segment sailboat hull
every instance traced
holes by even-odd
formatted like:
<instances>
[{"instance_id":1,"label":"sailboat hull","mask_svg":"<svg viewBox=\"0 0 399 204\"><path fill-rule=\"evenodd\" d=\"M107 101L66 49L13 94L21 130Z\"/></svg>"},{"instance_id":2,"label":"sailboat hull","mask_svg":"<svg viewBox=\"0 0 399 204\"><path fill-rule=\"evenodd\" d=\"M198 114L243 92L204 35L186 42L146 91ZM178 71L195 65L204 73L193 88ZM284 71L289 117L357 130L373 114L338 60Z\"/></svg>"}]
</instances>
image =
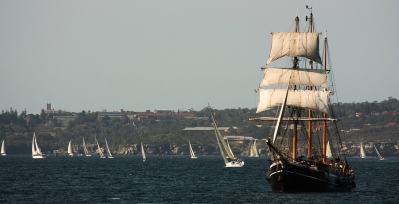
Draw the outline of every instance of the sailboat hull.
<instances>
[{"instance_id":1,"label":"sailboat hull","mask_svg":"<svg viewBox=\"0 0 399 204\"><path fill-rule=\"evenodd\" d=\"M35 159L45 158L45 156L43 155L32 155L32 158Z\"/></svg>"},{"instance_id":2,"label":"sailboat hull","mask_svg":"<svg viewBox=\"0 0 399 204\"><path fill-rule=\"evenodd\" d=\"M230 162L227 162L225 167L240 167L244 166L244 161L234 161Z\"/></svg>"},{"instance_id":3,"label":"sailboat hull","mask_svg":"<svg viewBox=\"0 0 399 204\"><path fill-rule=\"evenodd\" d=\"M355 184L353 181L352 183L347 175L346 177L333 174L329 174L328 172L317 170L311 167L304 165L285 162L287 163L278 162L271 165L269 170L266 176L266 178L271 185L272 190L275 192L334 192L351 191Z\"/></svg>"}]
</instances>

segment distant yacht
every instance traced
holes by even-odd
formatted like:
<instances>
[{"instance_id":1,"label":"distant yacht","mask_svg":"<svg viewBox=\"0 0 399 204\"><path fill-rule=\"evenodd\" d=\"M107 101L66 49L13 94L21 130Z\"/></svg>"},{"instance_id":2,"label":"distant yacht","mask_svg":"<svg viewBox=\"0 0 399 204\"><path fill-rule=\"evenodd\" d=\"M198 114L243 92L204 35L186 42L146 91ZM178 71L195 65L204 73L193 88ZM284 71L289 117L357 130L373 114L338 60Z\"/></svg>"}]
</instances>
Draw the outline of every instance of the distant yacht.
<instances>
[{"instance_id":1,"label":"distant yacht","mask_svg":"<svg viewBox=\"0 0 399 204\"><path fill-rule=\"evenodd\" d=\"M141 143L141 149L143 162L147 162L148 160L146 157L145 151L143 145L143 143Z\"/></svg>"},{"instance_id":2,"label":"distant yacht","mask_svg":"<svg viewBox=\"0 0 399 204\"><path fill-rule=\"evenodd\" d=\"M3 140L1 148L1 154L2 156L6 156L7 155L5 149L5 147L4 140Z\"/></svg>"},{"instance_id":3,"label":"distant yacht","mask_svg":"<svg viewBox=\"0 0 399 204\"><path fill-rule=\"evenodd\" d=\"M382 158L382 156L377 149L375 145L374 146L374 147L378 156L380 160L385 160L383 156Z\"/></svg>"},{"instance_id":4,"label":"distant yacht","mask_svg":"<svg viewBox=\"0 0 399 204\"><path fill-rule=\"evenodd\" d=\"M360 146L360 158L367 158L364 147L361 141Z\"/></svg>"},{"instance_id":5,"label":"distant yacht","mask_svg":"<svg viewBox=\"0 0 399 204\"><path fill-rule=\"evenodd\" d=\"M190 140L189 139L189 144L190 154L191 158L196 159L197 157L194 152L192 148Z\"/></svg>"},{"instance_id":6,"label":"distant yacht","mask_svg":"<svg viewBox=\"0 0 399 204\"><path fill-rule=\"evenodd\" d=\"M45 156L41 151L41 150L38 146L35 133L33 134L32 145L32 158L36 159L41 158L45 158Z\"/></svg>"},{"instance_id":7,"label":"distant yacht","mask_svg":"<svg viewBox=\"0 0 399 204\"><path fill-rule=\"evenodd\" d=\"M103 150L100 146L97 139L95 137L95 140L97 144L97 150L99 153L100 154L100 158L105 158L107 157L103 154Z\"/></svg>"},{"instance_id":8,"label":"distant yacht","mask_svg":"<svg viewBox=\"0 0 399 204\"><path fill-rule=\"evenodd\" d=\"M83 139L83 146L84 152L87 157L90 157L91 155L88 150L86 146L86 144L84 138Z\"/></svg>"},{"instance_id":9,"label":"distant yacht","mask_svg":"<svg viewBox=\"0 0 399 204\"><path fill-rule=\"evenodd\" d=\"M114 158L114 157L111 153L109 149L109 147L106 139L105 138L106 144L106 150L108 158Z\"/></svg>"},{"instance_id":10,"label":"distant yacht","mask_svg":"<svg viewBox=\"0 0 399 204\"><path fill-rule=\"evenodd\" d=\"M68 145L68 155L72 157L73 157L72 147L71 142L71 140Z\"/></svg>"}]
</instances>

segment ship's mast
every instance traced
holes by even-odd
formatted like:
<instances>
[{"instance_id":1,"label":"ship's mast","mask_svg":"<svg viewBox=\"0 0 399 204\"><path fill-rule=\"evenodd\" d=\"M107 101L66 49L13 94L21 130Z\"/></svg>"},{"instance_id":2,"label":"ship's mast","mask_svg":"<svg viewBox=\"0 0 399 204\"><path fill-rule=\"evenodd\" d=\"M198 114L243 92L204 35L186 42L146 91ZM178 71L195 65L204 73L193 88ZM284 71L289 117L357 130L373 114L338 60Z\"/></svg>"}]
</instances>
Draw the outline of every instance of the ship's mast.
<instances>
[{"instance_id":1,"label":"ship's mast","mask_svg":"<svg viewBox=\"0 0 399 204\"><path fill-rule=\"evenodd\" d=\"M310 158L311 158L312 154L311 155L312 145L312 121L308 121L308 131L307 144L308 148L307 157ZM309 31L307 32L313 32L313 20L312 7L310 7L306 6L306 8L310 10L310 17L309 19L306 15L306 21L309 20ZM308 112L308 117L311 118L312 118L312 110L309 109ZM313 62L314 61L310 60L309 65L310 65L310 69L313 69ZM309 90L311 90L314 88L311 86L309 86Z\"/></svg>"},{"instance_id":2,"label":"ship's mast","mask_svg":"<svg viewBox=\"0 0 399 204\"><path fill-rule=\"evenodd\" d=\"M323 127L322 142L322 162L325 163L326 163L326 158L327 140L327 123L324 119L323 123ZM326 32L324 42L324 68L327 72L327 45L328 47L327 38L327 30ZM327 118L327 114L325 113L323 113L323 118Z\"/></svg>"},{"instance_id":3,"label":"ship's mast","mask_svg":"<svg viewBox=\"0 0 399 204\"><path fill-rule=\"evenodd\" d=\"M295 162L297 157L296 155L297 151L297 128L298 122L299 121L295 120L293 122L293 129L292 146L292 161ZM295 19L295 32L299 32L299 19L298 14ZM293 69L297 69L298 67L298 57L294 57L293 68ZM298 114L296 110L294 113L294 114ZM294 91L296 88L296 86L294 86Z\"/></svg>"}]
</instances>

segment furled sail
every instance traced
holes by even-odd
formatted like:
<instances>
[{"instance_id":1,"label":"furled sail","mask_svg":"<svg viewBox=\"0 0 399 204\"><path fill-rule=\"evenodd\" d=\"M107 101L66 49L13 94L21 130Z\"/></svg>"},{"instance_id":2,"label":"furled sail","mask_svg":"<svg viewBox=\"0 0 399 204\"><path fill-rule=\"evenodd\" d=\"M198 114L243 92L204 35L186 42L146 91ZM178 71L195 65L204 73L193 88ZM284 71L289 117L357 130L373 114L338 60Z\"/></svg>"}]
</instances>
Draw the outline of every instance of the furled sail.
<instances>
[{"instance_id":1,"label":"furled sail","mask_svg":"<svg viewBox=\"0 0 399 204\"><path fill-rule=\"evenodd\" d=\"M329 114L329 110L328 105L330 93L329 91L304 90L303 90L289 90L287 99L286 104L288 106L292 106L311 109L316 110ZM259 97L259 102L258 107L256 113L258 113L270 109L274 107L281 106L284 100L284 97L286 93L286 90L274 89L258 89Z\"/></svg>"},{"instance_id":2,"label":"furled sail","mask_svg":"<svg viewBox=\"0 0 399 204\"><path fill-rule=\"evenodd\" d=\"M265 68L265 73L260 85L261 87L265 86L288 85L296 85L311 86L315 86L324 88L328 88L326 72L325 70L315 69L298 69L276 68Z\"/></svg>"},{"instance_id":3,"label":"furled sail","mask_svg":"<svg viewBox=\"0 0 399 204\"><path fill-rule=\"evenodd\" d=\"M273 32L271 50L267 64L280 58L285 57L305 57L318 63L322 65L322 62L319 53L319 33L313 33L291 32Z\"/></svg>"}]
</instances>

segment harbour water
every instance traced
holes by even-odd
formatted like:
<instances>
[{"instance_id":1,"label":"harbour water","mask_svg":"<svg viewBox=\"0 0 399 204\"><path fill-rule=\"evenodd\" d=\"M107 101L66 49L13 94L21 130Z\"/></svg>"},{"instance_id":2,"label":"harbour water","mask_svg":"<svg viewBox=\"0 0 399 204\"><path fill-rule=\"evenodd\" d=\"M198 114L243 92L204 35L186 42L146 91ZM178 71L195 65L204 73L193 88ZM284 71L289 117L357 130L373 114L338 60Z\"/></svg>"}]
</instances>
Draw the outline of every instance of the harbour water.
<instances>
[{"instance_id":1,"label":"harbour water","mask_svg":"<svg viewBox=\"0 0 399 204\"><path fill-rule=\"evenodd\" d=\"M188 156L148 156L149 161L144 163L140 156L117 156L113 159L101 159L94 155L90 157L70 157L62 155L57 157L49 157L45 159L33 159L29 156L10 156L0 157L0 203L167 203L310 203L397 203L399 199L399 158L387 158L383 161L373 158L362 159L358 158L349 158L356 175L357 186L352 192L340 193L273 193L265 178L268 162L266 157L252 158L242 157L245 161L245 166L241 168L225 168L221 156L203 156L199 155L197 159L192 159Z\"/></svg>"}]
</instances>

